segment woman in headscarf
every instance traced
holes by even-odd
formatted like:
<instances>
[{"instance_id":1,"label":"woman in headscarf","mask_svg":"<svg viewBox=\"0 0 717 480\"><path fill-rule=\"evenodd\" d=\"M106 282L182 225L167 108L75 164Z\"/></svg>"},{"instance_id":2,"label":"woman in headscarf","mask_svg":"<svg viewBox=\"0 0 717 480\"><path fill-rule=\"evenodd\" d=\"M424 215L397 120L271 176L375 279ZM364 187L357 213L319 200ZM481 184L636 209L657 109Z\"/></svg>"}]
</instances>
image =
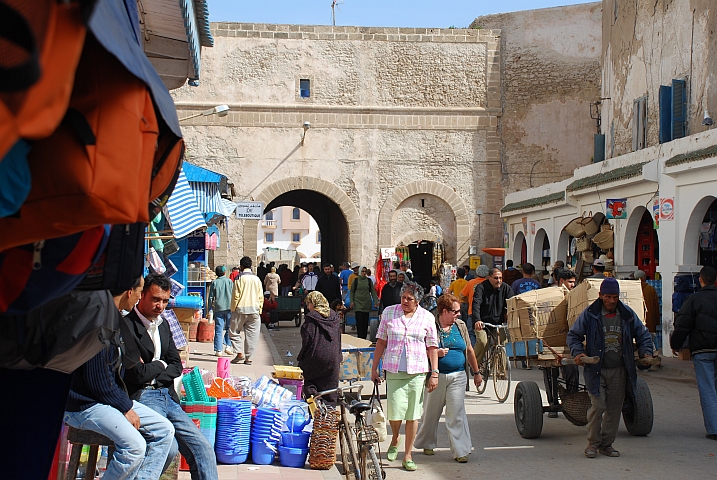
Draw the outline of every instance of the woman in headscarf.
<instances>
[{"instance_id":1,"label":"woman in headscarf","mask_svg":"<svg viewBox=\"0 0 717 480\"><path fill-rule=\"evenodd\" d=\"M330 309L328 302L320 292L315 291L308 294L305 301L309 313L305 317L305 322L301 327L302 347L297 357L298 365L303 371L304 380L303 395L307 398L321 391L338 388L340 367L342 361L341 344L341 326L336 312ZM336 406L339 396L336 393L322 397L328 405Z\"/></svg>"},{"instance_id":2,"label":"woman in headscarf","mask_svg":"<svg viewBox=\"0 0 717 480\"><path fill-rule=\"evenodd\" d=\"M379 305L378 297L375 289L375 285L367 275L367 267L361 266L359 269L359 276L353 282L350 287L351 308L355 311L357 334L358 338L366 339L369 328L369 315L372 309L372 305Z\"/></svg>"},{"instance_id":3,"label":"woman in headscarf","mask_svg":"<svg viewBox=\"0 0 717 480\"><path fill-rule=\"evenodd\" d=\"M276 267L271 267L270 273L267 273L264 280L265 289L270 292L273 298L279 295L279 284L281 280L279 275L276 272Z\"/></svg>"},{"instance_id":4,"label":"woman in headscarf","mask_svg":"<svg viewBox=\"0 0 717 480\"><path fill-rule=\"evenodd\" d=\"M403 466L407 471L415 471L417 467L412 458L412 451L418 427L418 421L422 416L425 383L429 393L433 392L438 385L439 378L438 355L437 351L438 341L435 318L432 314L418 305L423 296L423 288L415 282L405 282L401 290L401 304L388 307L384 309L378 331L371 374L372 382L380 381L378 365L383 356L383 368L386 374L387 414L392 432L392 438L387 453L387 460L392 461L397 460L400 437L399 433L402 422L406 421Z\"/></svg>"}]
</instances>

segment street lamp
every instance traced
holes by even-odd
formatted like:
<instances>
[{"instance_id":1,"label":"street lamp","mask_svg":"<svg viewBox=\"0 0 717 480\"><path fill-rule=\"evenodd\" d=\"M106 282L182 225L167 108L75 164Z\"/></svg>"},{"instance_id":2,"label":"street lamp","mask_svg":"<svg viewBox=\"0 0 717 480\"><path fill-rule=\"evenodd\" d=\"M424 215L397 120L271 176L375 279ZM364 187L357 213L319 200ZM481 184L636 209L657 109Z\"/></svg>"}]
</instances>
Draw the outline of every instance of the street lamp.
<instances>
[{"instance_id":1,"label":"street lamp","mask_svg":"<svg viewBox=\"0 0 717 480\"><path fill-rule=\"evenodd\" d=\"M183 121L201 116L218 115L219 117L223 117L227 115L230 109L229 105L223 104L225 105L219 105L212 108L189 116L178 120Z\"/></svg>"},{"instance_id":2,"label":"street lamp","mask_svg":"<svg viewBox=\"0 0 717 480\"><path fill-rule=\"evenodd\" d=\"M301 145L304 146L305 136L308 130L311 126L310 122L307 121L303 123L303 132L301 138Z\"/></svg>"}]
</instances>

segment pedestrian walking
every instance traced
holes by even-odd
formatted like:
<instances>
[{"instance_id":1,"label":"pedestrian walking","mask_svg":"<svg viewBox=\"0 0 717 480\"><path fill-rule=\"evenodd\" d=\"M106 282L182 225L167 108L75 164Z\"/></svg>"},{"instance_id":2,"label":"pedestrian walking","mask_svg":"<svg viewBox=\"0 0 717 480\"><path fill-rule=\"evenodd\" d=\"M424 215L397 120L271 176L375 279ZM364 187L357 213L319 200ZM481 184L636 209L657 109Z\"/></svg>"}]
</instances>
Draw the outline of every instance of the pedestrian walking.
<instances>
[{"instance_id":1,"label":"pedestrian walking","mask_svg":"<svg viewBox=\"0 0 717 480\"><path fill-rule=\"evenodd\" d=\"M352 283L350 292L351 306L355 313L356 319L357 336L363 339L367 338L369 326L369 317L373 304L378 304L378 297L375 289L375 285L367 275L367 267L361 266L359 270L360 274Z\"/></svg>"},{"instance_id":2,"label":"pedestrian walking","mask_svg":"<svg viewBox=\"0 0 717 480\"><path fill-rule=\"evenodd\" d=\"M279 296L279 285L281 281L280 276L276 272L276 267L271 266L269 274L267 273L263 282L266 290L270 292L273 297Z\"/></svg>"},{"instance_id":3,"label":"pedestrian walking","mask_svg":"<svg viewBox=\"0 0 717 480\"><path fill-rule=\"evenodd\" d=\"M331 265L327 263L323 265L323 274L318 279L314 290L321 293L329 304L338 299L341 299L341 280L338 276L333 274Z\"/></svg>"},{"instance_id":4,"label":"pedestrian walking","mask_svg":"<svg viewBox=\"0 0 717 480\"><path fill-rule=\"evenodd\" d=\"M231 307L232 313L230 328L230 338L234 351L238 354L230 363L244 363L248 365L252 364L252 357L258 343L261 321L261 315L264 301L262 284L258 277L252 271L252 259L245 256L240 261L241 273L234 282ZM245 334L242 339L242 330Z\"/></svg>"},{"instance_id":5,"label":"pedestrian walking","mask_svg":"<svg viewBox=\"0 0 717 480\"><path fill-rule=\"evenodd\" d=\"M231 304L233 287L233 283L230 279L226 277L226 266L216 266L215 271L218 278L211 283L208 296L208 303L214 314L215 329L214 342L214 348L215 356L222 356L223 351L232 356L233 354L229 333L229 329L231 317Z\"/></svg>"},{"instance_id":6,"label":"pedestrian walking","mask_svg":"<svg viewBox=\"0 0 717 480\"><path fill-rule=\"evenodd\" d=\"M398 273L395 269L388 272L388 283L383 286L381 293L379 307L379 314L382 314L386 307L400 304L400 293L403 283L398 281Z\"/></svg>"},{"instance_id":7,"label":"pedestrian walking","mask_svg":"<svg viewBox=\"0 0 717 480\"><path fill-rule=\"evenodd\" d=\"M678 312L675 322L675 330L670 339L670 344L675 355L687 339L694 366L707 439L717 440L717 289L714 284L717 279L717 270L708 266L701 268L699 280L701 289L688 297Z\"/></svg>"}]
</instances>

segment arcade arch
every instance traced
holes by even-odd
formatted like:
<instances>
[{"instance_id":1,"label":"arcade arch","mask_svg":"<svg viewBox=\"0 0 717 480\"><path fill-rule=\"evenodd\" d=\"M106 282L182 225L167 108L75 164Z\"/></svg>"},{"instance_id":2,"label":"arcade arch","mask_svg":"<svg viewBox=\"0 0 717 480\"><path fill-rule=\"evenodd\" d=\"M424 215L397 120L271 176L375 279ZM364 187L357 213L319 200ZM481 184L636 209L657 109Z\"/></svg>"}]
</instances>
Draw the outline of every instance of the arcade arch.
<instances>
[{"instance_id":1,"label":"arcade arch","mask_svg":"<svg viewBox=\"0 0 717 480\"><path fill-rule=\"evenodd\" d=\"M335 264L352 259L360 259L362 235L358 211L348 196L334 184L317 178L307 177L293 177L269 184L255 199L265 204L265 212L281 206L294 206L302 209L311 215L317 223L322 235L321 252L321 260ZM257 252L256 240L258 221L246 221L244 229L244 254L255 259Z\"/></svg>"},{"instance_id":2,"label":"arcade arch","mask_svg":"<svg viewBox=\"0 0 717 480\"><path fill-rule=\"evenodd\" d=\"M710 215L707 213L712 212L714 216L713 218L717 218L717 197L709 195L702 198L694 207L687 223L684 242L682 264L687 265L703 265L705 259L701 258L700 239L700 226Z\"/></svg>"},{"instance_id":3,"label":"arcade arch","mask_svg":"<svg viewBox=\"0 0 717 480\"><path fill-rule=\"evenodd\" d=\"M543 262L544 257L542 251L550 249L550 243L549 238L545 229L541 228L536 234L534 243L533 252L533 262L532 262L535 267L536 271L542 270ZM550 260L548 257L548 261Z\"/></svg>"},{"instance_id":4,"label":"arcade arch","mask_svg":"<svg viewBox=\"0 0 717 480\"><path fill-rule=\"evenodd\" d=\"M418 180L396 188L387 199L379 214L378 228L379 232L379 247L388 247L397 245L401 241L405 242L410 238L409 243L416 240L438 240L438 234L442 234L446 255L446 261L456 264L463 262L467 259L470 242L470 216L464 201L453 189L439 182L428 180ZM412 208L427 219L433 218L433 227L416 229L415 225L408 231L401 231L402 210L406 212ZM452 213L451 221L443 216L432 213L439 207ZM436 208L431 208L432 203ZM435 227L440 226L440 230Z\"/></svg>"},{"instance_id":5,"label":"arcade arch","mask_svg":"<svg viewBox=\"0 0 717 480\"><path fill-rule=\"evenodd\" d=\"M513 256L512 258L515 264L521 264L527 262L527 242L524 233L520 230L515 237L513 244Z\"/></svg>"}]
</instances>

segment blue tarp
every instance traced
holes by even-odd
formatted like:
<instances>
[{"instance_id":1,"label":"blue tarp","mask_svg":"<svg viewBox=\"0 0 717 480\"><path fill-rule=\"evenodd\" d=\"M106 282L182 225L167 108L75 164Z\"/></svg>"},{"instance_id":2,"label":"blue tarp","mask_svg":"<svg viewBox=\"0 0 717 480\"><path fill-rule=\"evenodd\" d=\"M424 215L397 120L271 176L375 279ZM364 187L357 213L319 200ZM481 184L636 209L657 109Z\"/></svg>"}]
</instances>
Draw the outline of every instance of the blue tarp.
<instances>
[{"instance_id":1,"label":"blue tarp","mask_svg":"<svg viewBox=\"0 0 717 480\"><path fill-rule=\"evenodd\" d=\"M186 177L189 182L215 183L219 183L226 179L226 176L217 173L207 169L185 162L183 166Z\"/></svg>"}]
</instances>

